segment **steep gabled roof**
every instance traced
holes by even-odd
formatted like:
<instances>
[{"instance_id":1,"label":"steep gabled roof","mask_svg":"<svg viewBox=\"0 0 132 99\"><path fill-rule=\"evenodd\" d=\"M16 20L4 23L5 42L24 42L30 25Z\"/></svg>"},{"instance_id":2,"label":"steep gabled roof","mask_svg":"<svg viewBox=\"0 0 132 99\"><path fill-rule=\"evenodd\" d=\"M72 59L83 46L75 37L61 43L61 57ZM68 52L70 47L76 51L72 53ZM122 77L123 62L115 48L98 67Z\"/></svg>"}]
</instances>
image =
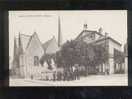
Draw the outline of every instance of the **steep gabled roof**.
<instances>
[{"instance_id":1,"label":"steep gabled roof","mask_svg":"<svg viewBox=\"0 0 132 99\"><path fill-rule=\"evenodd\" d=\"M23 34L18 34L20 35L16 38L15 36L15 40L16 48L19 48L19 52L21 47L21 49L22 53L24 51L25 52L27 46L30 38L31 38L31 36Z\"/></svg>"},{"instance_id":2,"label":"steep gabled roof","mask_svg":"<svg viewBox=\"0 0 132 99\"><path fill-rule=\"evenodd\" d=\"M25 52L28 47L29 46L34 35L36 35L38 37L36 33L35 33L32 35L19 34L19 37L19 38L18 37L17 39L16 37L16 43L17 47L20 47L21 45L22 49L24 52ZM22 45L19 44L19 40L20 37L21 44ZM40 41L39 39L39 41L41 45L42 46L41 42Z\"/></svg>"},{"instance_id":3,"label":"steep gabled roof","mask_svg":"<svg viewBox=\"0 0 132 99\"><path fill-rule=\"evenodd\" d=\"M36 32L35 32L30 36L26 49L28 48L32 41L32 40L36 38L38 41L38 43L41 47L43 50L42 44Z\"/></svg>"},{"instance_id":4,"label":"steep gabled roof","mask_svg":"<svg viewBox=\"0 0 132 99\"><path fill-rule=\"evenodd\" d=\"M46 51L46 50L51 42L53 38L49 40L42 44L44 50Z\"/></svg>"},{"instance_id":5,"label":"steep gabled roof","mask_svg":"<svg viewBox=\"0 0 132 99\"><path fill-rule=\"evenodd\" d=\"M59 47L54 36L52 36L54 37L43 44L42 45L45 53L50 54L52 54L59 50Z\"/></svg>"}]
</instances>

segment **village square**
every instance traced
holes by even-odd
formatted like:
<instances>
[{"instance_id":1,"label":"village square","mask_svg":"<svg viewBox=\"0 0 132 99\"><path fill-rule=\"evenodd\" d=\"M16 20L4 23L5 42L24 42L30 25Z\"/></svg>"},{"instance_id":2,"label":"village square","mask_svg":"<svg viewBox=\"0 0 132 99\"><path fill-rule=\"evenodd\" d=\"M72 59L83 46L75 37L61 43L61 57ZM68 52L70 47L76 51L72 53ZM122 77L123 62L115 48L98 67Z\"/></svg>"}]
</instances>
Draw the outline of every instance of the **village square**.
<instances>
[{"instance_id":1,"label":"village square","mask_svg":"<svg viewBox=\"0 0 132 99\"><path fill-rule=\"evenodd\" d=\"M106 32L108 31L103 32L103 27L99 27L98 30L90 30L87 23L84 23L81 31L78 31L78 36L74 38L76 39L67 40L67 41L63 43L63 35L61 25L61 20L59 15L58 18L58 39L53 35L52 37L45 42L40 41L37 30L31 35L27 35L20 32L19 31L17 38L15 35L14 39L13 56L13 60L9 64L13 66L12 67L9 72L10 74L10 85L13 86L17 85L17 83L21 86L22 82L24 86L36 86L34 85L43 86L70 86L68 85L75 86L88 86L95 85L99 86L104 85L127 85L128 61L127 42L123 45L118 41L110 36L108 35L111 34ZM121 47L123 47L123 51L122 52Z\"/></svg>"}]
</instances>

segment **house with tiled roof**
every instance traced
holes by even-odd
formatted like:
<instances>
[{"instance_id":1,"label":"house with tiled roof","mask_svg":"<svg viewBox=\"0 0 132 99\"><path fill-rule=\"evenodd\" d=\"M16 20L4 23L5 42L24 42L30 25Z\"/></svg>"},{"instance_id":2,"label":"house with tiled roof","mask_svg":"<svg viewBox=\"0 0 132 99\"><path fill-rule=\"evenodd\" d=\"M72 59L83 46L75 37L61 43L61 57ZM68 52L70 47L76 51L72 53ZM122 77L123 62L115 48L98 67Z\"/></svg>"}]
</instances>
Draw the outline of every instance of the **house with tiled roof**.
<instances>
[{"instance_id":1,"label":"house with tiled roof","mask_svg":"<svg viewBox=\"0 0 132 99\"><path fill-rule=\"evenodd\" d=\"M61 43L62 45L61 40L62 40L60 34L61 34L61 32L59 28L58 38L59 39L61 39L57 41L59 42L56 41L55 36L54 36L49 40L44 43L43 43L40 41L38 36L36 32L35 32L31 35L27 35L19 33L18 37L15 37L14 40L14 52L13 65L12 70L14 71L15 75L18 75L20 77L27 77L25 78L29 77L31 78L32 76L39 75L39 73L43 72L45 72L43 71L48 69L46 68L40 63L40 59L47 54L52 55L50 54L54 54L60 49ZM60 28L60 19L58 22L59 27ZM52 64L54 63L52 58L52 61L51 59ZM48 63L43 63L46 64Z\"/></svg>"},{"instance_id":2,"label":"house with tiled roof","mask_svg":"<svg viewBox=\"0 0 132 99\"><path fill-rule=\"evenodd\" d=\"M62 43L62 38L60 26L60 18L58 21L58 42L54 36L49 40L44 43L40 41L38 36L36 32L31 35L27 35L19 33L18 37L15 37L14 40L14 53L13 66L13 70L16 72L14 73L20 77L24 77L28 78L29 77L31 78L36 76L40 77L42 76L41 74L42 72L45 76L46 71L50 72L49 76L53 72L48 69L47 69L49 64L45 62L42 64L41 64L40 60L44 58L41 57L48 55L46 54L50 55L54 54L61 49ZM89 44L101 45L102 46L107 50L108 54L108 61L98 66L90 66L90 68L89 69L98 71L98 73L105 74L109 74L118 73L116 72L121 73L126 71L124 60L123 58L119 58L119 56L123 56L121 49L121 43L109 36L108 37L108 33L103 34L103 29L101 28L100 27L98 31L92 30L88 30L87 25L88 24L84 24L84 28L75 39L75 40L79 41L81 40ZM51 59L51 64L55 64L53 59ZM56 70L56 67L52 67L55 68ZM62 71L61 68L60 70Z\"/></svg>"},{"instance_id":3,"label":"house with tiled roof","mask_svg":"<svg viewBox=\"0 0 132 99\"><path fill-rule=\"evenodd\" d=\"M44 51L45 54L53 54L57 52L58 50L59 52L59 47L57 42L55 38L55 36L53 36L52 39L49 40L42 44Z\"/></svg>"},{"instance_id":4,"label":"house with tiled roof","mask_svg":"<svg viewBox=\"0 0 132 99\"><path fill-rule=\"evenodd\" d=\"M19 37L14 39L14 58L13 63L14 63L13 65L17 75L21 76L19 77L31 76L32 74L31 72L33 68L33 66L36 67L34 66L38 67L40 65L39 60L42 56L44 53L44 51L41 43L38 37L37 33L33 33L31 36L23 34L20 34L19 32Z\"/></svg>"},{"instance_id":5,"label":"house with tiled roof","mask_svg":"<svg viewBox=\"0 0 132 99\"><path fill-rule=\"evenodd\" d=\"M37 72L35 71L42 72L40 71L44 72L45 71L41 71L46 67L42 68L40 68L44 66L41 66L40 61L41 57L45 55L46 54L55 54L59 49L58 43L57 42L54 36L53 37L53 38L44 43L41 43L38 37L37 33L33 33L32 35L28 35L22 34L19 33L19 35L17 39L15 36L14 41L14 53L13 68L16 72L16 75L19 75L21 77L26 77L24 76L28 77L26 76L32 77L30 76L35 74L32 74ZM53 64L53 59L52 62Z\"/></svg>"},{"instance_id":6,"label":"house with tiled roof","mask_svg":"<svg viewBox=\"0 0 132 99\"><path fill-rule=\"evenodd\" d=\"M84 24L84 28L81 33L77 36L75 40L81 40L87 43L88 44L95 44L103 46L107 51L108 53L109 58L107 63L105 63L99 66L97 66L98 70L98 72L102 73L106 73L106 72L110 74L116 73L116 71L125 71L124 66L124 62L118 63L117 64L115 60L114 59L114 58L116 51L121 52L119 53L124 53L121 50L121 45L122 47L121 43L109 36L108 37L108 33L105 33L105 35L103 35L103 29L101 28L100 27L98 31L88 30L87 25L88 24ZM92 66L91 67L92 69Z\"/></svg>"}]
</instances>

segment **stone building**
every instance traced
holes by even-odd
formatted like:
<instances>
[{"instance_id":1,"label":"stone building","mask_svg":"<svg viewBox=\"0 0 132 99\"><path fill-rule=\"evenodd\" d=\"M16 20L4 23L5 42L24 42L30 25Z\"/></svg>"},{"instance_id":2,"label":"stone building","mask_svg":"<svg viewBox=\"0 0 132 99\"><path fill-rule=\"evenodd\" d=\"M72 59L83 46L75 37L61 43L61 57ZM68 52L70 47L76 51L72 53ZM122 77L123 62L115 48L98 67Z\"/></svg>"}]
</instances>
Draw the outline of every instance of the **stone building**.
<instances>
[{"instance_id":1,"label":"stone building","mask_svg":"<svg viewBox=\"0 0 132 99\"><path fill-rule=\"evenodd\" d=\"M108 33L105 33L105 35L102 34L103 30L102 28L98 28L100 29L97 31L88 30L87 28L87 24L84 24L84 28L81 33L77 36L76 40L81 40L87 43L87 44L91 44L90 43L99 45L104 46L108 53L109 59L108 57L108 62L104 64L100 65L102 66L97 66L98 70L98 72L102 73L106 73L106 72L110 74L116 73L117 70L118 72L118 68L120 73L123 69L124 72L124 64L123 60L122 63L120 60L120 63L115 61L114 56L115 58L116 52L117 50L122 56L123 52L121 50L121 46L122 46L119 42L109 36L108 37ZM92 69L92 66L91 67Z\"/></svg>"},{"instance_id":2,"label":"stone building","mask_svg":"<svg viewBox=\"0 0 132 99\"><path fill-rule=\"evenodd\" d=\"M62 39L61 36L60 29L59 30L58 37L59 41L58 43L53 35L53 38L44 43L43 43L40 41L38 36L36 32L31 35L27 35L19 33L19 36L14 38L14 48L13 65L12 70L14 74L15 75L19 77L30 78L34 77L39 79L40 76L41 78L41 73L43 73L47 71L51 74L53 70L51 71L49 70L46 62L42 63L46 66L44 66L40 63L40 59L47 54L52 55L50 54L55 54L60 48ZM51 59L51 65L55 68L53 59ZM60 19L58 21L58 28L60 28Z\"/></svg>"},{"instance_id":3,"label":"stone building","mask_svg":"<svg viewBox=\"0 0 132 99\"><path fill-rule=\"evenodd\" d=\"M35 77L42 74L40 73L43 72L47 70L47 65L43 66L42 65L41 63L40 65L40 60L42 57L43 56L47 54L52 54L57 53L55 52L59 50L59 49L58 45L54 36L50 41L49 39L46 43L42 44L39 39L37 33L34 33L34 34L30 36L30 35L21 34L20 33L18 38L15 38L14 43L14 54L13 67L12 69L16 72L14 73L20 77L32 78L30 77L33 76ZM52 58L51 62L52 62L51 64L53 65L54 63ZM46 64L48 63L43 63Z\"/></svg>"},{"instance_id":4,"label":"stone building","mask_svg":"<svg viewBox=\"0 0 132 99\"><path fill-rule=\"evenodd\" d=\"M56 52L60 50L62 43L62 37L60 25L60 17L58 20L58 43L56 40L54 36L53 37L53 38L44 43L43 43L40 41L38 36L37 33L33 33L32 35L19 34L19 36L14 38L14 54L12 70L14 71L14 74L20 77L29 78L35 77L39 79L40 78L41 78L43 74L46 80L47 78L46 74L51 75L50 78L54 78L52 77L53 72L56 68L53 59L51 59L51 63L53 67L54 66L52 71L48 69L48 66L49 64L45 62L42 64L40 63L40 59L44 56L48 54L49 55L55 54ZM104 74L108 73L109 74L118 73L122 73L127 72L127 54L126 54L125 63L124 60L124 56L123 58L124 52L121 51L121 47L122 45L117 41L109 36L108 37L108 33L105 33L105 35L103 35L103 29L101 28L100 27L98 31L88 30L87 25L88 24L84 24L84 28L80 34L76 37L76 40L81 40L87 43L88 44L92 43L92 44L104 46L103 47L107 50L108 54L108 61L105 63L99 66L95 66L98 71L98 73L102 73ZM127 50L125 45L125 54ZM89 69L92 69L92 65L91 68Z\"/></svg>"},{"instance_id":5,"label":"stone building","mask_svg":"<svg viewBox=\"0 0 132 99\"><path fill-rule=\"evenodd\" d=\"M16 72L16 75L19 75L21 77L29 76L29 78L32 74L32 72L35 67L39 67L40 65L39 60L42 56L44 53L44 51L41 43L38 37L37 33L34 33L34 34L30 36L31 35L19 34L19 37L17 38L15 38L14 43L14 53L13 68Z\"/></svg>"}]
</instances>

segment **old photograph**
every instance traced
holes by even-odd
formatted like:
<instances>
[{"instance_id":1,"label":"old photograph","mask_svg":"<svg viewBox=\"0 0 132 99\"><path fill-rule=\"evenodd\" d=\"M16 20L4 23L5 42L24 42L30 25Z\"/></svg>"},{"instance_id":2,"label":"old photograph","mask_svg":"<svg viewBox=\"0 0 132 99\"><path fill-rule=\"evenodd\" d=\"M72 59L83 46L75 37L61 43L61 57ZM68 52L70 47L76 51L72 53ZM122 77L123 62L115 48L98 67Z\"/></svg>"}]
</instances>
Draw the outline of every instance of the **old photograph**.
<instances>
[{"instance_id":1,"label":"old photograph","mask_svg":"<svg viewBox=\"0 0 132 99\"><path fill-rule=\"evenodd\" d=\"M9 11L9 73L9 86L128 86L128 62L127 39L127 10L70 10L72 11L64 10L42 10L34 11L28 10L30 11Z\"/></svg>"}]
</instances>

